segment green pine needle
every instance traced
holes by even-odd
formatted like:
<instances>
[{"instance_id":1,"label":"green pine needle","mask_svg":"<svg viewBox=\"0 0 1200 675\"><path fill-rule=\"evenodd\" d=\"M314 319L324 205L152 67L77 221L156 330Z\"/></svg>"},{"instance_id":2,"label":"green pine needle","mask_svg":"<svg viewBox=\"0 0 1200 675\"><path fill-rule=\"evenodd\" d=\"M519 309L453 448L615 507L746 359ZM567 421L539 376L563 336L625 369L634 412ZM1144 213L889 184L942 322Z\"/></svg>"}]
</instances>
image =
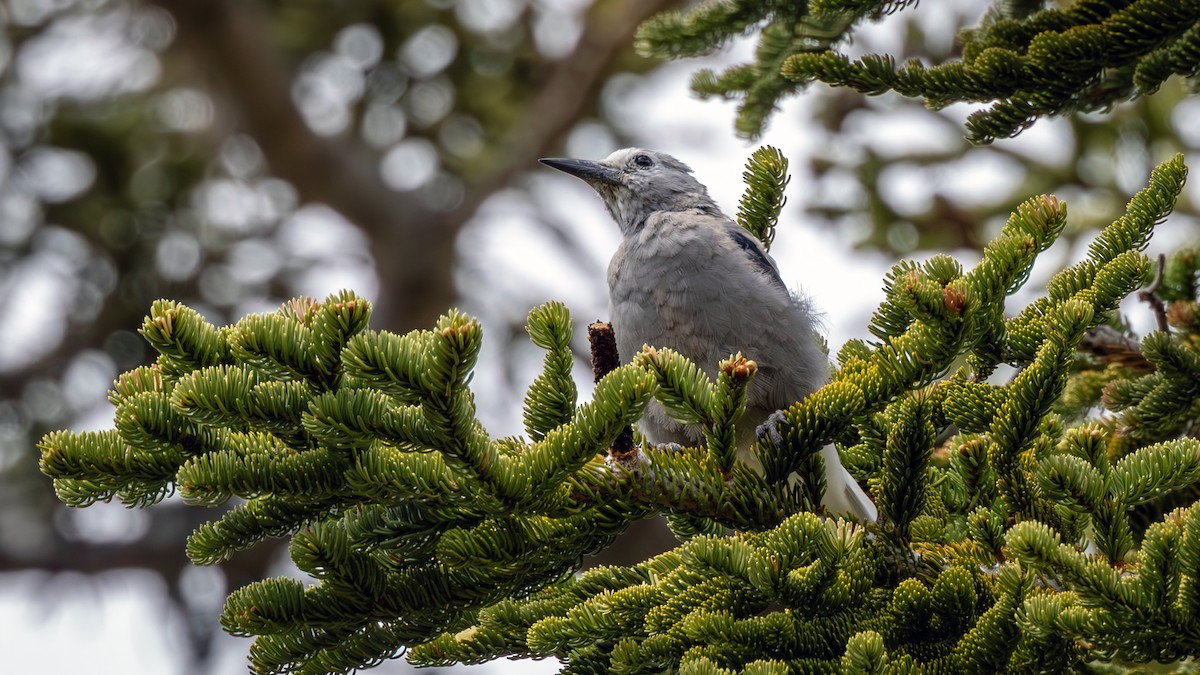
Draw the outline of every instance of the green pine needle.
<instances>
[{"instance_id":1,"label":"green pine needle","mask_svg":"<svg viewBox=\"0 0 1200 675\"><path fill-rule=\"evenodd\" d=\"M769 249L775 236L775 228L781 211L786 202L784 191L790 179L788 172L788 161L781 151L771 146L765 146L756 150L748 160L742 177L747 187L740 201L737 216L738 223L762 242L765 248Z\"/></svg>"}]
</instances>

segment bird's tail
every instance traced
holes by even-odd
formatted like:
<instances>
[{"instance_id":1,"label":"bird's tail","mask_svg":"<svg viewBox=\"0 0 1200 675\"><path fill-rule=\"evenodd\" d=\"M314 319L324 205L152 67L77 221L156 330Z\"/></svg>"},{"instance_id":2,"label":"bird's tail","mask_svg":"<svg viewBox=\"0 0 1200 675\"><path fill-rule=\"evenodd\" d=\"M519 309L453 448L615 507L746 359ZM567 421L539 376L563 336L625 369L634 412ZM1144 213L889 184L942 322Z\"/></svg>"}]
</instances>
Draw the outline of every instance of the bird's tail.
<instances>
[{"instance_id":1,"label":"bird's tail","mask_svg":"<svg viewBox=\"0 0 1200 675\"><path fill-rule=\"evenodd\" d=\"M822 504L830 515L844 514L852 514L863 520L873 522L877 521L878 515L876 506L842 464L833 444L828 444L821 450L826 472L826 489Z\"/></svg>"}]
</instances>

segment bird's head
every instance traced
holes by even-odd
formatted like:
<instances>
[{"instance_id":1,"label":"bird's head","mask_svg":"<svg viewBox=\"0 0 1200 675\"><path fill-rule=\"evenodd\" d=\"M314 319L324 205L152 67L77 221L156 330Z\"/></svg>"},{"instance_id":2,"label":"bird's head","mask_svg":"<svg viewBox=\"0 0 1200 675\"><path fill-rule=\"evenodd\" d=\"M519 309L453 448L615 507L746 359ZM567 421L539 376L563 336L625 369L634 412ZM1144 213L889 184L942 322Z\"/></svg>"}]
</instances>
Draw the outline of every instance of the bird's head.
<instances>
[{"instance_id":1,"label":"bird's head","mask_svg":"<svg viewBox=\"0 0 1200 675\"><path fill-rule=\"evenodd\" d=\"M656 211L680 211L693 208L715 209L716 205L708 195L706 188L694 178L689 167L677 159L664 153L636 148L625 148L617 151L600 161L558 158L548 158L539 160L544 164L584 180L599 194L624 235L641 229L647 217Z\"/></svg>"}]
</instances>

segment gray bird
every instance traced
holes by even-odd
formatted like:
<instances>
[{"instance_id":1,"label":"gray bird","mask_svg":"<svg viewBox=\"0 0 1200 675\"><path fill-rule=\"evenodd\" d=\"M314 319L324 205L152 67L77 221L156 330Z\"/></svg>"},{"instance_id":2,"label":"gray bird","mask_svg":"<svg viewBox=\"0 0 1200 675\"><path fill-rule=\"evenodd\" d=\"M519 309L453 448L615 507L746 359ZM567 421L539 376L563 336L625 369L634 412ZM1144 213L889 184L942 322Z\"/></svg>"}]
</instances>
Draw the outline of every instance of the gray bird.
<instances>
[{"instance_id":1,"label":"gray bird","mask_svg":"<svg viewBox=\"0 0 1200 675\"><path fill-rule=\"evenodd\" d=\"M758 373L748 387L746 412L738 427L739 455L756 463L749 453L756 427L827 382L827 358L816 340L813 308L788 291L774 262L756 238L724 214L684 163L667 154L627 147L600 161L554 158L539 161L585 181L599 194L624 236L608 267L611 319L621 357L628 359L645 345L675 349L713 377L719 361L739 351L758 364ZM852 513L863 519L876 520L876 507L842 465L834 446L823 448L827 487L823 503L830 513ZM695 446L703 443L701 430L670 418L662 406L653 402L638 425L650 442Z\"/></svg>"}]
</instances>

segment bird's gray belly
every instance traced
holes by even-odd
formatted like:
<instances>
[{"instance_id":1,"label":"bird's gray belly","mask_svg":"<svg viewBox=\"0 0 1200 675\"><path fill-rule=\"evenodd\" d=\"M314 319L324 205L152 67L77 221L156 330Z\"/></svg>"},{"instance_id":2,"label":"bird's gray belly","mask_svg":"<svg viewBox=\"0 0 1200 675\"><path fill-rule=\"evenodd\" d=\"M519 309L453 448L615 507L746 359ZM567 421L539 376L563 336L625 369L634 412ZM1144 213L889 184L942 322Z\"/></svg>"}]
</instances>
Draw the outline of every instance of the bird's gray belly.
<instances>
[{"instance_id":1,"label":"bird's gray belly","mask_svg":"<svg viewBox=\"0 0 1200 675\"><path fill-rule=\"evenodd\" d=\"M733 352L741 351L751 358L762 358L751 337L755 326L736 327L733 318L718 310L723 304L719 297L702 297L685 276L636 287L616 285L612 288L612 322L622 360L627 362L646 345L658 348L669 348L688 358L710 377L716 379L718 363ZM639 426L651 443L676 443L693 446L701 444L704 437L699 426L687 426L671 418L656 400L648 408ZM739 445L747 445L753 440L753 429L777 408L765 400L772 384L759 378L749 388L747 414L739 423Z\"/></svg>"}]
</instances>

